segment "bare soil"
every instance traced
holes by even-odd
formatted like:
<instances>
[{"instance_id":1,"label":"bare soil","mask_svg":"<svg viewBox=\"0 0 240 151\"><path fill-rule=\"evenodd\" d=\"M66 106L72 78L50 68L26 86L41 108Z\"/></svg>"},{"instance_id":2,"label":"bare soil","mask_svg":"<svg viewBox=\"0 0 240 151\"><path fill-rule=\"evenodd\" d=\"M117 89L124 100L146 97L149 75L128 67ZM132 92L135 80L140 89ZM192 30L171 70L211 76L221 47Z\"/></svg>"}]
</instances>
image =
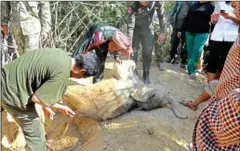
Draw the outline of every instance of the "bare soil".
<instances>
[{"instance_id":1,"label":"bare soil","mask_svg":"<svg viewBox=\"0 0 240 151\"><path fill-rule=\"evenodd\" d=\"M109 121L101 127L100 134L91 141L82 147L81 151L189 151L189 144L192 139L192 134L196 120L201 112L206 103L201 104L196 112L179 104L179 108L184 114L188 115L188 119L184 120L176 118L169 107L164 107L150 111L145 111L135 110L127 113L115 119ZM179 65L174 65L165 63L166 71L159 71L155 63L152 65L151 72L151 76L152 84L160 84L164 86L169 90L176 101L182 99L193 100L198 97L205 87L206 78L201 75L195 80L189 80L185 70L180 68ZM142 74L141 65L139 65L138 68L139 73ZM110 68L112 63L107 63L106 68Z\"/></svg>"},{"instance_id":2,"label":"bare soil","mask_svg":"<svg viewBox=\"0 0 240 151\"><path fill-rule=\"evenodd\" d=\"M206 103L201 104L197 111L195 112L179 104L179 108L184 114L188 115L188 119L182 120L175 117L170 107L164 107L149 111L134 110L112 120L101 122L89 119L83 118L69 119L58 114L53 121L47 120L47 124L45 126L49 149L49 151L120 151L189 151L188 145L192 139L192 134L195 123L201 111L206 104ZM189 80L186 72L177 65L174 65L165 63L166 71L159 71L155 63L153 63L151 70L151 77L152 83L157 85L160 84L164 86L169 90L176 101L181 99L194 100L204 90L206 78L203 76L198 77L197 80ZM6 112L2 116L4 121L2 123L2 144L3 150L9 150L9 146L14 150L25 150L21 147L24 143L21 132L15 132L19 129L15 126L11 126L14 122L6 120ZM113 63L110 59L106 64L106 73L109 71L113 64ZM142 75L141 65L137 67ZM16 143L16 137L18 137L18 143ZM5 141L7 137L9 141Z\"/></svg>"}]
</instances>

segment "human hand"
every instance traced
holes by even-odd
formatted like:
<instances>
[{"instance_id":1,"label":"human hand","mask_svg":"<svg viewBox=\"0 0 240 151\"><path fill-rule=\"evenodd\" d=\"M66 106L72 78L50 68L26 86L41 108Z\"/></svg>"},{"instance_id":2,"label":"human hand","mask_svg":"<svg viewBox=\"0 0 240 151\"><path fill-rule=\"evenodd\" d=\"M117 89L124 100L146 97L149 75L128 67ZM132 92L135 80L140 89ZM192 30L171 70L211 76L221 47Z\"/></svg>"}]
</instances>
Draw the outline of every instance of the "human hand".
<instances>
[{"instance_id":1,"label":"human hand","mask_svg":"<svg viewBox=\"0 0 240 151\"><path fill-rule=\"evenodd\" d=\"M234 14L226 12L221 12L220 15L222 15L225 19L229 19L234 16L236 16Z\"/></svg>"},{"instance_id":2,"label":"human hand","mask_svg":"<svg viewBox=\"0 0 240 151\"><path fill-rule=\"evenodd\" d=\"M115 56L115 62L114 63L122 64L122 61L119 56Z\"/></svg>"},{"instance_id":3,"label":"human hand","mask_svg":"<svg viewBox=\"0 0 240 151\"><path fill-rule=\"evenodd\" d=\"M182 32L178 32L177 35L178 38L180 39L182 35Z\"/></svg>"},{"instance_id":4,"label":"human hand","mask_svg":"<svg viewBox=\"0 0 240 151\"><path fill-rule=\"evenodd\" d=\"M65 105L60 104L62 105L60 105L59 103L59 106L57 108L58 111L65 115L69 116L70 117L74 117L75 116L75 112L69 107Z\"/></svg>"},{"instance_id":5,"label":"human hand","mask_svg":"<svg viewBox=\"0 0 240 151\"><path fill-rule=\"evenodd\" d=\"M165 33L162 33L159 32L157 33L158 37L157 42L159 45L161 41L162 42L166 41L167 37Z\"/></svg>"},{"instance_id":6,"label":"human hand","mask_svg":"<svg viewBox=\"0 0 240 151\"><path fill-rule=\"evenodd\" d=\"M127 54L126 54L128 61L133 55L133 51L132 47L129 47L127 51L126 50Z\"/></svg>"},{"instance_id":7,"label":"human hand","mask_svg":"<svg viewBox=\"0 0 240 151\"><path fill-rule=\"evenodd\" d=\"M61 105L57 108L58 110L58 111L65 115L69 116L70 117L74 117L75 115L75 113L72 109L65 105Z\"/></svg>"},{"instance_id":8,"label":"human hand","mask_svg":"<svg viewBox=\"0 0 240 151\"><path fill-rule=\"evenodd\" d=\"M45 116L51 120L55 119L54 118L55 112L49 107L42 107L42 108L44 112Z\"/></svg>"},{"instance_id":9,"label":"human hand","mask_svg":"<svg viewBox=\"0 0 240 151\"><path fill-rule=\"evenodd\" d=\"M211 15L211 21L212 23L216 23L218 21L220 14L221 13L213 13L215 14Z\"/></svg>"}]
</instances>

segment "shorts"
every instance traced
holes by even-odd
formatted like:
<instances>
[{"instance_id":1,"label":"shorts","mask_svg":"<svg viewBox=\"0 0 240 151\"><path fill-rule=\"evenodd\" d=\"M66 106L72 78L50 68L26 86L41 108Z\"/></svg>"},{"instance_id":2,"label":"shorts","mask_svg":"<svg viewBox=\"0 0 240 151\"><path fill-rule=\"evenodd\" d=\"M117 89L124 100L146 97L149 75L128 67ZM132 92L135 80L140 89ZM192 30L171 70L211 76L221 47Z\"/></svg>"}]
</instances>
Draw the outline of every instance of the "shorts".
<instances>
[{"instance_id":1,"label":"shorts","mask_svg":"<svg viewBox=\"0 0 240 151\"><path fill-rule=\"evenodd\" d=\"M214 73L221 72L223 68L225 61L229 51L232 46L234 42L227 42L221 41L223 42L216 41L212 41L211 44L210 49L210 53L209 55L207 67L206 66L207 72Z\"/></svg>"}]
</instances>

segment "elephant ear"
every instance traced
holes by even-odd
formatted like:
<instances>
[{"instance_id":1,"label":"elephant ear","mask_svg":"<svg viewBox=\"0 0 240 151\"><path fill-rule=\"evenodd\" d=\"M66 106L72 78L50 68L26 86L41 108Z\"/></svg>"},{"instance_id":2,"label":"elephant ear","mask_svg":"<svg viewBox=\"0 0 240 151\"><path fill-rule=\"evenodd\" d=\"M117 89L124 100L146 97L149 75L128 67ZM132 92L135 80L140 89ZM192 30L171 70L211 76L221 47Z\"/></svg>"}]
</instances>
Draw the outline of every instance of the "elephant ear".
<instances>
[{"instance_id":1,"label":"elephant ear","mask_svg":"<svg viewBox=\"0 0 240 151\"><path fill-rule=\"evenodd\" d=\"M152 88L150 88L143 86L145 87L139 88L141 89L136 89L132 92L131 97L136 101L143 102L147 102L149 98L153 97L154 93L153 95Z\"/></svg>"}]
</instances>

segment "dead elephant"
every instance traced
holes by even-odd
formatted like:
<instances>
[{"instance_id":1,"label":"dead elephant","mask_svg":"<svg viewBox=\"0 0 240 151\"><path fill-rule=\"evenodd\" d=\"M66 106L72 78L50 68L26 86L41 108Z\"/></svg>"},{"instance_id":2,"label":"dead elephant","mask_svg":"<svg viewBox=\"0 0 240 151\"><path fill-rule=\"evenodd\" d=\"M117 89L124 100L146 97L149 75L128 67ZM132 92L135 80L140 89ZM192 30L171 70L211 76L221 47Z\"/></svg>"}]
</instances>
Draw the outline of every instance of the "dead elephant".
<instances>
[{"instance_id":1,"label":"dead elephant","mask_svg":"<svg viewBox=\"0 0 240 151\"><path fill-rule=\"evenodd\" d=\"M84 87L77 85L69 87L67 92L64 98L65 102L80 115L99 120L105 120L114 118L136 108L139 108L143 110L149 110L153 109L170 104L174 114L177 118L184 119L188 117L181 114L175 102L169 93L165 89L164 87L150 88L144 87L146 86L136 88L135 83L131 80L117 80L113 78L113 79L104 80L96 84L91 85Z\"/></svg>"},{"instance_id":2,"label":"dead elephant","mask_svg":"<svg viewBox=\"0 0 240 151\"><path fill-rule=\"evenodd\" d=\"M175 116L180 119L184 119L188 118L188 117L180 112L176 103L170 94L170 92L166 91L165 87L159 86L156 88L151 88L143 86L142 88L136 89L135 89L131 95L132 98L136 104L137 107L143 110L150 110L161 107L161 106L165 106L169 104L170 104L172 110Z\"/></svg>"},{"instance_id":3,"label":"dead elephant","mask_svg":"<svg viewBox=\"0 0 240 151\"><path fill-rule=\"evenodd\" d=\"M66 103L80 115L99 120L105 120L114 118L123 114L135 108L139 108L145 110L149 110L170 104L173 111L177 118L184 119L188 117L181 114L175 102L168 91L163 87L158 85L151 88L143 85L134 73L135 65L134 61L125 61L120 65L116 64L113 68L112 76L113 78L105 80L95 84L91 84L84 87L82 87L79 85L69 86L65 95L64 99Z\"/></svg>"}]
</instances>

